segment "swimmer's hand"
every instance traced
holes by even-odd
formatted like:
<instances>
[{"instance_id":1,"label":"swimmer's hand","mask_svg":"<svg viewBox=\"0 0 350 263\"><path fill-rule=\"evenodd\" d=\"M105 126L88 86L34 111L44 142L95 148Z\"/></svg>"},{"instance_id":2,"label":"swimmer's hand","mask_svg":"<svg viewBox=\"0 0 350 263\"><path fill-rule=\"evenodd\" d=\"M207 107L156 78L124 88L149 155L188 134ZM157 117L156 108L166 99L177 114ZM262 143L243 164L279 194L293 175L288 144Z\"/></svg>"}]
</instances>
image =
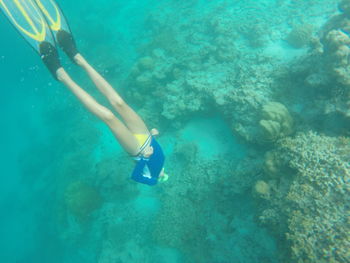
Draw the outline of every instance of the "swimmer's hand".
<instances>
[{"instance_id":1,"label":"swimmer's hand","mask_svg":"<svg viewBox=\"0 0 350 263\"><path fill-rule=\"evenodd\" d=\"M158 136L159 135L159 131L157 129L153 128L153 130L152 128L150 132L152 136Z\"/></svg>"},{"instance_id":2,"label":"swimmer's hand","mask_svg":"<svg viewBox=\"0 0 350 263\"><path fill-rule=\"evenodd\" d=\"M145 158L149 158L153 153L153 151L154 151L152 146L147 147L145 150L144 149L143 155Z\"/></svg>"},{"instance_id":3,"label":"swimmer's hand","mask_svg":"<svg viewBox=\"0 0 350 263\"><path fill-rule=\"evenodd\" d=\"M144 150L142 155L146 158L148 158L153 154L154 150L152 146L150 146L148 147ZM152 136L156 136L159 135L159 131L157 129L153 128L150 132Z\"/></svg>"}]
</instances>

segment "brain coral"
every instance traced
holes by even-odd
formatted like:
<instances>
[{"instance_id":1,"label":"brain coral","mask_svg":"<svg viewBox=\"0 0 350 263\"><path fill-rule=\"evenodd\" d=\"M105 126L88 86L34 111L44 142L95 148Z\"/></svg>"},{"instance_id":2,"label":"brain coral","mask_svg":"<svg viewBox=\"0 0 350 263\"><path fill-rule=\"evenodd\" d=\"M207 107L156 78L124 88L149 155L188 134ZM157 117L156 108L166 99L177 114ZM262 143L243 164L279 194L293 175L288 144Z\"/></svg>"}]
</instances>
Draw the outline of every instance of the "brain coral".
<instances>
[{"instance_id":1,"label":"brain coral","mask_svg":"<svg viewBox=\"0 0 350 263\"><path fill-rule=\"evenodd\" d=\"M286 107L282 104L277 102L269 102L263 106L262 111L262 120L260 121L260 125L263 131L265 139L269 141L273 141L279 138L287 136L293 132L293 120L289 112Z\"/></svg>"},{"instance_id":2,"label":"brain coral","mask_svg":"<svg viewBox=\"0 0 350 263\"><path fill-rule=\"evenodd\" d=\"M286 40L290 45L296 48L301 48L307 45L311 42L312 38L312 31L313 29L311 25L301 25L292 29L292 30L287 37Z\"/></svg>"}]
</instances>

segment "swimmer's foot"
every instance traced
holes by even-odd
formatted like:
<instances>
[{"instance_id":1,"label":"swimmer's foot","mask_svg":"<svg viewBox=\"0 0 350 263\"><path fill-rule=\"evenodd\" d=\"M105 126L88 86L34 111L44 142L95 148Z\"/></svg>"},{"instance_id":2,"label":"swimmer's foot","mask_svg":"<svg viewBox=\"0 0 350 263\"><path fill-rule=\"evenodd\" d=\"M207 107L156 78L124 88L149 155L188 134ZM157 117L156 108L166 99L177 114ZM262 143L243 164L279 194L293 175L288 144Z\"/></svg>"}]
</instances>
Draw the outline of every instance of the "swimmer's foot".
<instances>
[{"instance_id":1,"label":"swimmer's foot","mask_svg":"<svg viewBox=\"0 0 350 263\"><path fill-rule=\"evenodd\" d=\"M56 74L58 69L61 68L61 65L58 53L56 47L51 44L52 43L46 42L45 41L40 43L39 49L41 57L41 58L44 63L56 80L58 79Z\"/></svg>"},{"instance_id":2,"label":"swimmer's foot","mask_svg":"<svg viewBox=\"0 0 350 263\"><path fill-rule=\"evenodd\" d=\"M74 40L72 35L69 33L63 30L59 30L57 33L56 38L57 36L57 41L59 45L71 60L75 63L76 63L75 59L74 58L78 53L78 51Z\"/></svg>"}]
</instances>

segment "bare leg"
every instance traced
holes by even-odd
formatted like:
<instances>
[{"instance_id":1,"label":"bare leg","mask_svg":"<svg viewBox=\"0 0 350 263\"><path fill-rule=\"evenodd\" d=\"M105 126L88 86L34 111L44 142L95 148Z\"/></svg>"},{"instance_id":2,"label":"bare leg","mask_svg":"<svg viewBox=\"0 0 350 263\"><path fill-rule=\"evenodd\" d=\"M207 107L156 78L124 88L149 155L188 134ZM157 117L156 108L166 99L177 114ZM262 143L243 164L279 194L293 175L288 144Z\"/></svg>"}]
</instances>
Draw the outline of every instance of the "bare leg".
<instances>
[{"instance_id":1,"label":"bare leg","mask_svg":"<svg viewBox=\"0 0 350 263\"><path fill-rule=\"evenodd\" d=\"M73 92L73 93L84 105L87 109L99 118L106 123L115 136L119 142L128 153L132 155L136 155L139 151L139 146L137 141L134 136L124 124L108 109L101 105L92 97L72 80L65 70L63 68L59 68L56 73L58 80L60 81Z\"/></svg>"},{"instance_id":2,"label":"bare leg","mask_svg":"<svg viewBox=\"0 0 350 263\"><path fill-rule=\"evenodd\" d=\"M84 59L82 55L78 53L74 58L78 65L80 65L87 73L101 93L105 95L108 100L113 107L120 115L124 121L126 125L132 133L138 133L149 134L149 131L144 122L136 112L129 106L125 102L112 86Z\"/></svg>"}]
</instances>

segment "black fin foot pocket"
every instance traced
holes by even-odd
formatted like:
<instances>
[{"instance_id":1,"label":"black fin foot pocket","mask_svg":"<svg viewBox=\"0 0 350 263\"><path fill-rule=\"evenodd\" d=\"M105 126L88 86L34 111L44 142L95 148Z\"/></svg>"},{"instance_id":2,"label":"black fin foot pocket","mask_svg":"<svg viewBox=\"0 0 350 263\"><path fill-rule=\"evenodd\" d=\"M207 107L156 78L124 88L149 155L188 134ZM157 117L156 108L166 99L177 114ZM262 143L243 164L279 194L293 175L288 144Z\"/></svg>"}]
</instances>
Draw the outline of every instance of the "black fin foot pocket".
<instances>
[{"instance_id":1,"label":"black fin foot pocket","mask_svg":"<svg viewBox=\"0 0 350 263\"><path fill-rule=\"evenodd\" d=\"M57 41L59 45L71 60L75 63L74 57L79 53L76 47L76 45L72 35L69 33L63 30L59 30L57 33L56 38L57 36Z\"/></svg>"},{"instance_id":2,"label":"black fin foot pocket","mask_svg":"<svg viewBox=\"0 0 350 263\"><path fill-rule=\"evenodd\" d=\"M41 42L39 47L41 58L44 63L56 80L59 80L57 79L57 75L56 73L59 68L61 68L61 65L58 53L56 47L51 44L52 43L47 42L43 41L45 42Z\"/></svg>"}]
</instances>

